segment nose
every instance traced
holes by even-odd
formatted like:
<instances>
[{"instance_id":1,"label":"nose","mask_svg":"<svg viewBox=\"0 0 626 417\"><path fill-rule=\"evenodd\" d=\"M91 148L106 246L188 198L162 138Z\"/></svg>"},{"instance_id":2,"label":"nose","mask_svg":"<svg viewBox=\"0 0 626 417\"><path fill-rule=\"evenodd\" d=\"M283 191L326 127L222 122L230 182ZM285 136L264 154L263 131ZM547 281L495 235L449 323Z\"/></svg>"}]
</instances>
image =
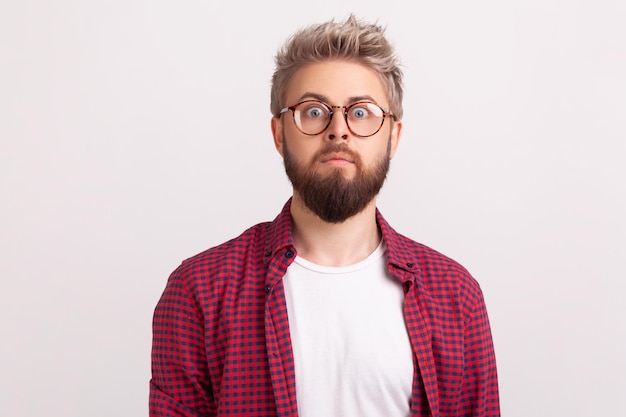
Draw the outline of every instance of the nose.
<instances>
[{"instance_id":1,"label":"nose","mask_svg":"<svg viewBox=\"0 0 626 417\"><path fill-rule=\"evenodd\" d=\"M345 107L341 106L332 106L333 112L329 125L326 131L326 135L329 140L333 140L337 138L340 138L344 140L348 139L350 133L345 116Z\"/></svg>"}]
</instances>

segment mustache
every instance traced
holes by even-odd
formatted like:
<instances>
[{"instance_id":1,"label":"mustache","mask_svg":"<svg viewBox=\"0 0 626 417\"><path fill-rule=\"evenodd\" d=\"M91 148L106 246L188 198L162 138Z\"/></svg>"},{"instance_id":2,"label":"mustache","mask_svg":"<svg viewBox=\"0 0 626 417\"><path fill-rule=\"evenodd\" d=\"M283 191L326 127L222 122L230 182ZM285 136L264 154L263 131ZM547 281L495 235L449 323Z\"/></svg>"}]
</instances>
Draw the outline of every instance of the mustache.
<instances>
[{"instance_id":1,"label":"mustache","mask_svg":"<svg viewBox=\"0 0 626 417\"><path fill-rule=\"evenodd\" d=\"M322 148L318 151L316 153L313 160L318 160L323 157L330 154L337 153L342 153L350 157L355 160L360 160L359 155L348 147L348 145L344 144L329 143Z\"/></svg>"}]
</instances>

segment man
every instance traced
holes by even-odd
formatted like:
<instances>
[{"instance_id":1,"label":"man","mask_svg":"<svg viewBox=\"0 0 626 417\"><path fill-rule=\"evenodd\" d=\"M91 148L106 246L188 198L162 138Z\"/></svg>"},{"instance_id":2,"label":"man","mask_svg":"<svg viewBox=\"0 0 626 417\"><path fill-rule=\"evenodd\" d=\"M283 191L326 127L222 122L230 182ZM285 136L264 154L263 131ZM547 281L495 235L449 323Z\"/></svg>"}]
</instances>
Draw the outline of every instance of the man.
<instances>
[{"instance_id":1,"label":"man","mask_svg":"<svg viewBox=\"0 0 626 417\"><path fill-rule=\"evenodd\" d=\"M277 54L271 92L272 134L293 188L293 195L273 222L256 225L238 237L184 261L171 275L154 313L150 416L359 416L499 416L496 366L488 319L480 287L463 267L441 254L395 232L376 209L376 199L399 143L402 129L402 75L392 49L379 26L360 22L351 16L344 22L329 22L299 30Z\"/></svg>"}]
</instances>

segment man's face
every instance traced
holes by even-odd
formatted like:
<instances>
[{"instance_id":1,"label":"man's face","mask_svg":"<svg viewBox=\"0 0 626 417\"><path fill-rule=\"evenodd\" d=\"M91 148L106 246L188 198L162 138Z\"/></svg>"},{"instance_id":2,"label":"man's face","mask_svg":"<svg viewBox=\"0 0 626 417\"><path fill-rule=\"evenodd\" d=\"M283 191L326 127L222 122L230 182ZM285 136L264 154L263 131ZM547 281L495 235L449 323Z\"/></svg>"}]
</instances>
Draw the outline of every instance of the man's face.
<instances>
[{"instance_id":1,"label":"man's face","mask_svg":"<svg viewBox=\"0 0 626 417\"><path fill-rule=\"evenodd\" d=\"M283 157L287 174L294 188L294 197L301 199L307 207L325 221L333 223L340 223L360 212L378 194L387 174L391 157L395 154L402 125L387 116L381 129L373 136L362 138L352 133L347 126L342 109L336 109L328 128L320 134L312 136L306 135L296 127L291 110L285 113L281 117L272 119L272 128L276 147ZM385 109L390 108L382 81L376 73L363 65L346 61L325 61L306 66L297 72L290 82L286 95L286 105L293 105L307 99L319 99L332 106L345 106L361 100L370 101Z\"/></svg>"}]
</instances>

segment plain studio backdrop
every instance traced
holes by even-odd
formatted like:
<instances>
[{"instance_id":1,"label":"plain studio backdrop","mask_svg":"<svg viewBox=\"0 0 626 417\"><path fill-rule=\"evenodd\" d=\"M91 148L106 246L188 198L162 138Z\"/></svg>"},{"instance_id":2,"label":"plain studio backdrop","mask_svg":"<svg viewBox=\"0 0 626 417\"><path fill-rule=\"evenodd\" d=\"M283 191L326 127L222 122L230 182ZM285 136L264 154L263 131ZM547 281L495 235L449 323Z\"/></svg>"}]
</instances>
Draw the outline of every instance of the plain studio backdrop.
<instances>
[{"instance_id":1,"label":"plain studio backdrop","mask_svg":"<svg viewBox=\"0 0 626 417\"><path fill-rule=\"evenodd\" d=\"M233 237L251 225L275 218L291 191L270 134L269 89L275 51L296 28L332 18L343 20L349 13L384 25L402 60L406 84L404 136L379 200L379 207L395 229L460 261L481 282L490 315L499 368L502 410L505 416L626 416L626 309L625 305L626 167L626 7L624 1L377 1L254 2L38 0L1 3L0 18L0 416L147 416L152 312L170 273L184 259Z\"/></svg>"}]
</instances>

